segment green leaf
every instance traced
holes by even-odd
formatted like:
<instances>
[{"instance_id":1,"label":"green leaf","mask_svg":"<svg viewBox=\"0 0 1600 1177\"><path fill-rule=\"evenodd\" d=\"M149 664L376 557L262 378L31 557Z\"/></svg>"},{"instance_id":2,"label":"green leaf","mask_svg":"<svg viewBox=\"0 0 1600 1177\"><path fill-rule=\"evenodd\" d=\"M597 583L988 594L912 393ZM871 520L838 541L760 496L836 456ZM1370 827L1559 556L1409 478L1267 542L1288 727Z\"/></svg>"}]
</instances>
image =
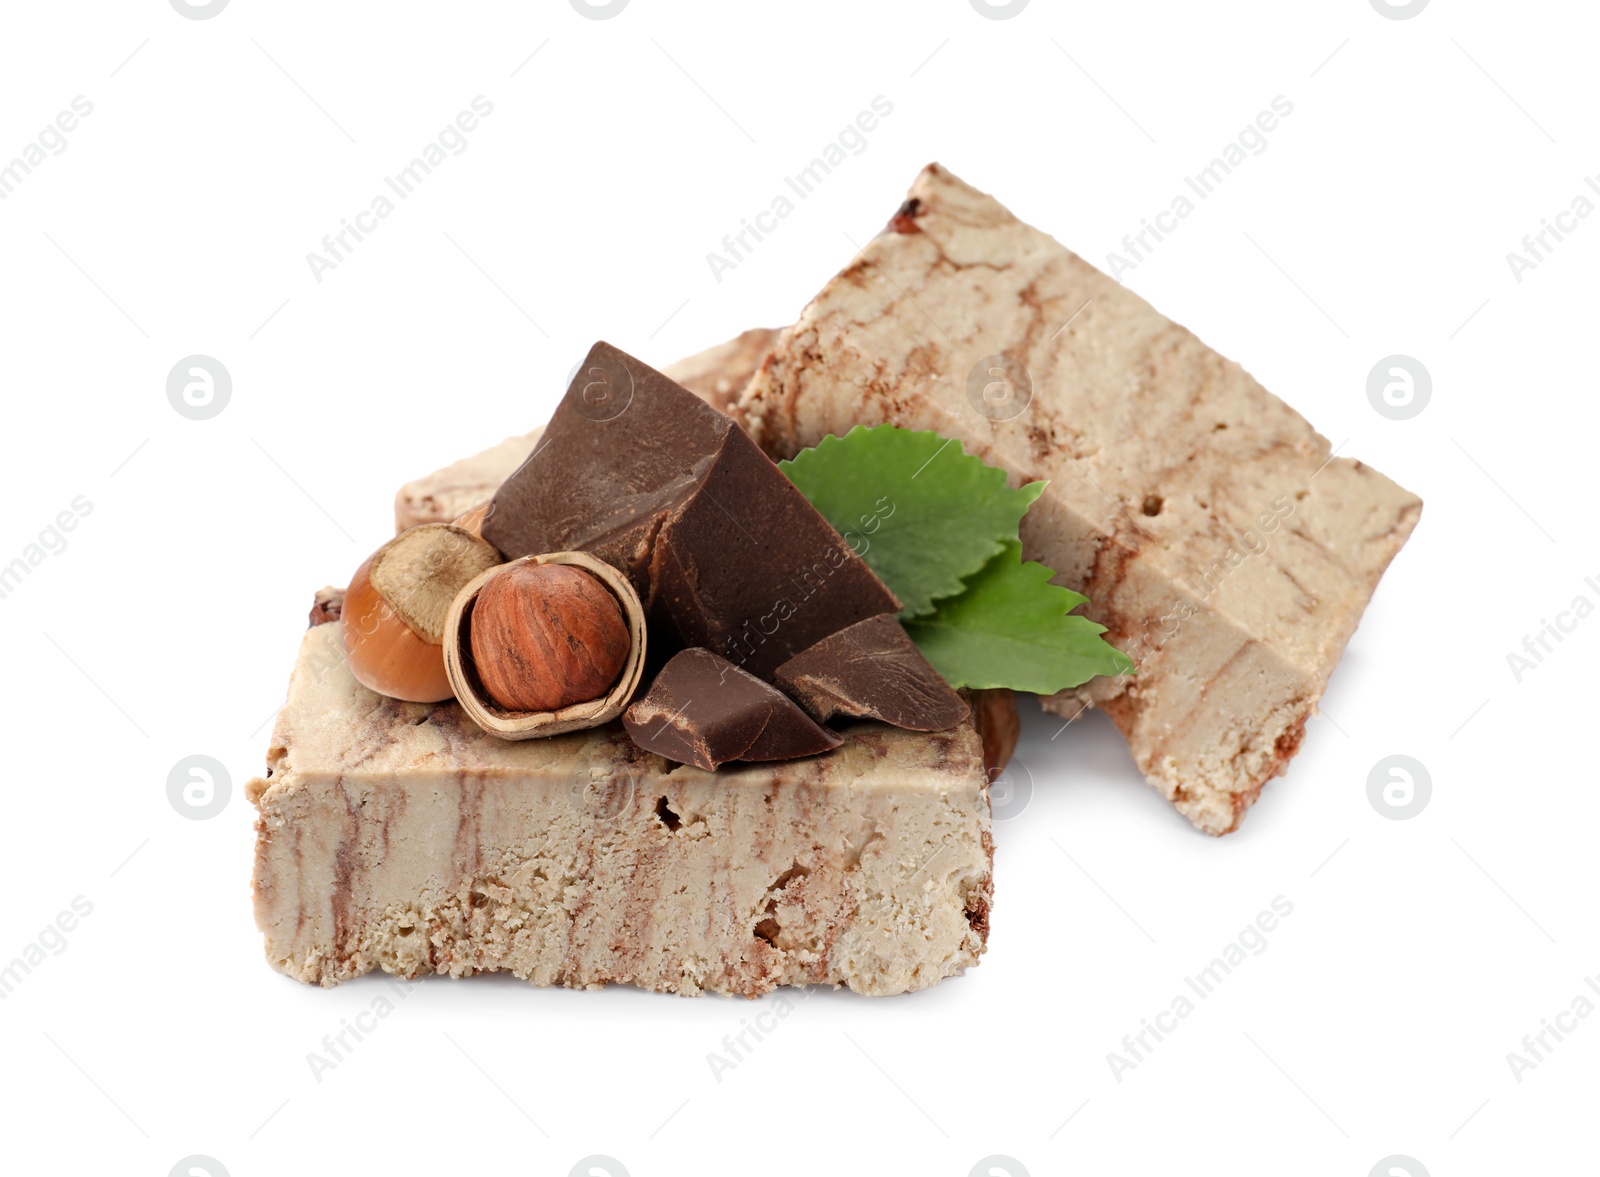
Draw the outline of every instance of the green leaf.
<instances>
[{"instance_id":1,"label":"green leaf","mask_svg":"<svg viewBox=\"0 0 1600 1177\"><path fill-rule=\"evenodd\" d=\"M968 582L965 593L939 602L932 615L902 623L927 659L953 687L1007 687L1047 694L1080 685L1095 676L1130 673L1134 667L1130 659L1101 638L1105 628L1081 616L1068 616L1069 611L1087 601L1082 595L1048 583L1053 571L1039 563L1022 561L1020 542L1006 542L1005 550Z\"/></svg>"},{"instance_id":2,"label":"green leaf","mask_svg":"<svg viewBox=\"0 0 1600 1177\"><path fill-rule=\"evenodd\" d=\"M1132 661L1103 640L1104 628L1070 611L1085 603L1084 596L1050 584L1052 569L1021 560L1019 521L1046 486L1040 481L1014 490L1006 485L1006 474L936 434L886 426L853 428L844 438L832 436L779 466L819 512L838 530L903 604L902 623L928 660L954 687L1007 687L1047 694L1079 685L1100 674L1130 673Z\"/></svg>"},{"instance_id":3,"label":"green leaf","mask_svg":"<svg viewBox=\"0 0 1600 1177\"><path fill-rule=\"evenodd\" d=\"M936 600L962 593L965 579L977 573L1001 553L1004 542L1017 538L1019 521L1047 485L1039 481L1017 489L1006 486L1006 473L963 451L959 443L936 434L884 425L873 427L856 426L843 438L831 436L779 466L819 512L842 534L903 605L902 619L933 613Z\"/></svg>"}]
</instances>

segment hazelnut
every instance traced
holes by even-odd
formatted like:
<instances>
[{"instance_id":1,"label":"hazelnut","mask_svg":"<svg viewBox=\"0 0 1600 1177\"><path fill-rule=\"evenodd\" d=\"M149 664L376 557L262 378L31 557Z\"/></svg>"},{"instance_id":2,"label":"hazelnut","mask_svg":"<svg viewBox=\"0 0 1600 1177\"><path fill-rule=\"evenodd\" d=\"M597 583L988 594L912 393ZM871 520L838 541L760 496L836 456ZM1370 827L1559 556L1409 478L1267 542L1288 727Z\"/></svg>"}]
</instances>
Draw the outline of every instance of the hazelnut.
<instances>
[{"instance_id":1,"label":"hazelnut","mask_svg":"<svg viewBox=\"0 0 1600 1177\"><path fill-rule=\"evenodd\" d=\"M498 705L511 711L550 712L600 698L613 686L630 654L631 636L620 602L595 576L570 564L515 564L485 583L474 606L470 631L470 647L474 668L487 694Z\"/></svg>"},{"instance_id":2,"label":"hazelnut","mask_svg":"<svg viewBox=\"0 0 1600 1177\"><path fill-rule=\"evenodd\" d=\"M640 686L648 646L644 609L630 580L609 564L587 553L572 551L531 555L486 571L460 590L447 613L443 643L445 664L456 698L466 715L485 732L506 740L529 740L597 727L618 718Z\"/></svg>"},{"instance_id":3,"label":"hazelnut","mask_svg":"<svg viewBox=\"0 0 1600 1177\"><path fill-rule=\"evenodd\" d=\"M452 524L426 524L410 529L385 544L356 571L346 592L340 614L346 658L354 677L369 689L404 701L429 703L450 699L453 692L444 662L442 642L446 617L458 590L486 571L504 562L498 550L476 534Z\"/></svg>"}]
</instances>

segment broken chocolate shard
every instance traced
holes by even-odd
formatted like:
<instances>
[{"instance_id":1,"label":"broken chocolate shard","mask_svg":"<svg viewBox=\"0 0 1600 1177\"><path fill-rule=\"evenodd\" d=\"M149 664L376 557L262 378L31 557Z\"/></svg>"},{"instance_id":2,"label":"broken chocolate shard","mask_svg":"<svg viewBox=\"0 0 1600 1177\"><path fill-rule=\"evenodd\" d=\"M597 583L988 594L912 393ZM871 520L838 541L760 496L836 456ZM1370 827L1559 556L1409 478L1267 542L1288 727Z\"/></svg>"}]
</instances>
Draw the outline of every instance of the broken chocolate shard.
<instances>
[{"instance_id":1,"label":"broken chocolate shard","mask_svg":"<svg viewBox=\"0 0 1600 1177\"><path fill-rule=\"evenodd\" d=\"M754 675L769 680L777 666L844 626L899 607L898 602L838 533L738 427L731 429L700 485L667 520L661 531L652 567L655 614L671 623L682 646L710 648Z\"/></svg>"},{"instance_id":2,"label":"broken chocolate shard","mask_svg":"<svg viewBox=\"0 0 1600 1177\"><path fill-rule=\"evenodd\" d=\"M495 493L482 533L512 560L528 555L581 549L607 561L628 576L648 605L648 563L656 535L667 514L697 485L733 423L665 376L603 342L592 346L532 453Z\"/></svg>"},{"instance_id":3,"label":"broken chocolate shard","mask_svg":"<svg viewBox=\"0 0 1600 1177\"><path fill-rule=\"evenodd\" d=\"M624 713L624 726L637 746L673 761L714 772L724 762L788 760L829 751L843 743L839 736L815 723L786 695L710 651L694 647L675 654L658 673L647 694Z\"/></svg>"},{"instance_id":4,"label":"broken chocolate shard","mask_svg":"<svg viewBox=\"0 0 1600 1177\"><path fill-rule=\"evenodd\" d=\"M760 678L768 678L778 665L844 626L899 609L899 603L847 543L733 421L649 366L602 342L593 346L534 452L496 493L482 534L510 558L563 550L587 551L627 574L669 647L706 647Z\"/></svg>"},{"instance_id":5,"label":"broken chocolate shard","mask_svg":"<svg viewBox=\"0 0 1600 1177\"><path fill-rule=\"evenodd\" d=\"M911 731L940 731L954 727L967 717L970 709L925 658L893 615L885 614L846 627L818 642L775 669L774 680L819 724L839 715L876 719Z\"/></svg>"}]
</instances>

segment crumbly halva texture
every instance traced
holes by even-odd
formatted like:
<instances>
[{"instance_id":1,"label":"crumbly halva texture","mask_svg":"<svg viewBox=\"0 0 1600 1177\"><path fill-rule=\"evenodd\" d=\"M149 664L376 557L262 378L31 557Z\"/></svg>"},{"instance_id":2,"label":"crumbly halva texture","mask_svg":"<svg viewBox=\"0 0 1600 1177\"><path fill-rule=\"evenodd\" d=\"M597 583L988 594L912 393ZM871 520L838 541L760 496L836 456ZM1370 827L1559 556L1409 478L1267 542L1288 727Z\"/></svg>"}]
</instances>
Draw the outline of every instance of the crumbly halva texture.
<instances>
[{"instance_id":1,"label":"crumbly halva texture","mask_svg":"<svg viewBox=\"0 0 1600 1177\"><path fill-rule=\"evenodd\" d=\"M723 412L739 420L738 405L748 381L771 350L779 334L779 329L757 328L744 331L733 339L660 369L664 374Z\"/></svg>"},{"instance_id":2,"label":"crumbly halva texture","mask_svg":"<svg viewBox=\"0 0 1600 1177\"><path fill-rule=\"evenodd\" d=\"M1057 242L935 164L922 172L892 224L827 285L779 340L745 392L739 411L752 436L774 457L785 457L862 423L935 430L1024 482L1047 478L1051 485L1021 523L1026 557L1057 569L1060 583L1088 595L1087 613L1137 665L1137 675L1102 679L1045 700L1046 709L1071 716L1087 704L1104 708L1124 732L1138 767L1198 828L1215 835L1233 830L1266 781L1283 772L1383 571L1416 525L1421 500L1359 461L1333 456L1326 438L1240 368Z\"/></svg>"},{"instance_id":3,"label":"crumbly halva texture","mask_svg":"<svg viewBox=\"0 0 1600 1177\"><path fill-rule=\"evenodd\" d=\"M450 522L487 501L506 478L522 464L537 445L542 431L538 430L508 439L480 453L457 461L429 475L405 484L395 496L396 531L429 522ZM663 368L661 372L725 413L735 416L738 397L779 333L776 329L751 329L728 341Z\"/></svg>"},{"instance_id":4,"label":"crumbly halva texture","mask_svg":"<svg viewBox=\"0 0 1600 1177\"><path fill-rule=\"evenodd\" d=\"M497 487L532 453L542 433L540 428L526 434L508 438L484 451L456 461L433 473L403 485L395 497L395 520L397 533L425 523L451 522L488 501Z\"/></svg>"},{"instance_id":5,"label":"crumbly halva texture","mask_svg":"<svg viewBox=\"0 0 1600 1177\"><path fill-rule=\"evenodd\" d=\"M637 750L617 724L545 740L509 743L484 734L453 704L407 704L370 693L349 675L335 623L308 629L273 738L267 777L249 782L245 792L258 811L254 906L271 965L298 980L329 985L378 969L404 977L506 970L536 984L588 988L617 982L689 996L705 991L754 997L781 985L840 984L868 996L919 990L976 963L986 944L992 891L991 823L982 745L973 723L930 736L867 723L843 729L844 745L823 758L701 772Z\"/></svg>"}]
</instances>

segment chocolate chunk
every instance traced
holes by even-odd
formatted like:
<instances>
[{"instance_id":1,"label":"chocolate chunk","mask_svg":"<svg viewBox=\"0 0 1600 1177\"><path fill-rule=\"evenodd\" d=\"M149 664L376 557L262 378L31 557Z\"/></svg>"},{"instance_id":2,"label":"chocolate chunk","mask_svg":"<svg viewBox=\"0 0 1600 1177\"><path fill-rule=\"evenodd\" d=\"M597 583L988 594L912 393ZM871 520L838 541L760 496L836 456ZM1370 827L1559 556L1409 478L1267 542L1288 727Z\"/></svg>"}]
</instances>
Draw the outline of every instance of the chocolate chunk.
<instances>
[{"instance_id":1,"label":"chocolate chunk","mask_svg":"<svg viewBox=\"0 0 1600 1177\"><path fill-rule=\"evenodd\" d=\"M667 514L698 485L733 423L666 377L605 343L596 343L583 362L532 453L495 493L481 533L512 560L525 555L571 550L588 551L627 574L648 605L648 565L655 538Z\"/></svg>"},{"instance_id":2,"label":"chocolate chunk","mask_svg":"<svg viewBox=\"0 0 1600 1177\"><path fill-rule=\"evenodd\" d=\"M595 344L547 427L538 448L496 493L482 535L509 557L566 550L589 551L629 576L649 612L653 645L708 648L758 677L768 678L779 664L846 625L900 608L898 602L845 541L735 423L660 373L603 342Z\"/></svg>"},{"instance_id":3,"label":"chocolate chunk","mask_svg":"<svg viewBox=\"0 0 1600 1177\"><path fill-rule=\"evenodd\" d=\"M624 727L638 746L674 761L713 771L724 762L735 760L756 761L787 760L829 751L843 743L838 735L812 722L787 696L708 650L692 647L678 653L666 663L643 698L633 703L624 714Z\"/></svg>"},{"instance_id":4,"label":"chocolate chunk","mask_svg":"<svg viewBox=\"0 0 1600 1177\"><path fill-rule=\"evenodd\" d=\"M939 731L954 727L967 717L970 709L924 657L893 615L884 614L841 629L778 667L773 678L813 719L823 723L838 714L879 720L914 731Z\"/></svg>"},{"instance_id":5,"label":"chocolate chunk","mask_svg":"<svg viewBox=\"0 0 1600 1177\"><path fill-rule=\"evenodd\" d=\"M652 566L653 614L670 624L682 646L709 648L758 677L769 680L777 665L844 626L898 606L892 594L743 431L733 427L699 487L668 518L661 531Z\"/></svg>"}]
</instances>

